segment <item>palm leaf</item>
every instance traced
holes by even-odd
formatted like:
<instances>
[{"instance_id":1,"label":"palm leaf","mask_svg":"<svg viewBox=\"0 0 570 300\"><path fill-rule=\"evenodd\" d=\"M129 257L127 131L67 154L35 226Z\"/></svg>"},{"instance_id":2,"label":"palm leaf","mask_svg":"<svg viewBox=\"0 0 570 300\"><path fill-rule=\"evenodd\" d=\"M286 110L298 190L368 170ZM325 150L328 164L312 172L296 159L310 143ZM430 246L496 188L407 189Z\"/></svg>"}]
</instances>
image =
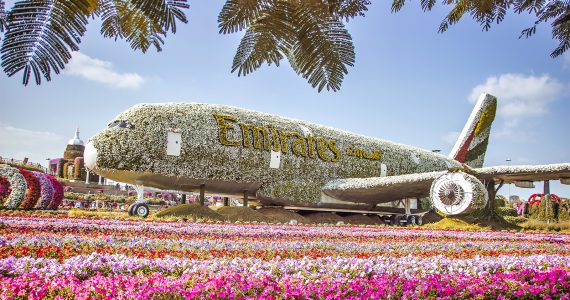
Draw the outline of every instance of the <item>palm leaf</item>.
<instances>
[{"instance_id":1,"label":"palm leaf","mask_svg":"<svg viewBox=\"0 0 570 300\"><path fill-rule=\"evenodd\" d=\"M23 83L27 86L31 74L33 73L36 83L40 85L42 76L50 82L52 71L58 74L71 57L71 51L76 51L86 29L87 17L90 12L90 2L86 0L25 0L16 2L6 19L7 30L0 52L4 71L9 77L23 70Z\"/></svg>"},{"instance_id":2,"label":"palm leaf","mask_svg":"<svg viewBox=\"0 0 570 300\"><path fill-rule=\"evenodd\" d=\"M280 1L262 0L228 0L224 5L218 17L218 26L220 29L220 33L225 34L241 31L248 28L253 23L263 17L271 7Z\"/></svg>"},{"instance_id":3,"label":"palm leaf","mask_svg":"<svg viewBox=\"0 0 570 300\"><path fill-rule=\"evenodd\" d=\"M4 32L6 19L5 4L4 0L0 0L0 32Z\"/></svg>"},{"instance_id":4,"label":"palm leaf","mask_svg":"<svg viewBox=\"0 0 570 300\"><path fill-rule=\"evenodd\" d=\"M232 73L238 70L238 76L244 75L244 76L259 68L264 63L270 65L273 63L279 66L279 62L283 57L279 50L279 42L270 32L264 31L256 31L250 27L246 32L241 41L233 61L232 69Z\"/></svg>"},{"instance_id":5,"label":"palm leaf","mask_svg":"<svg viewBox=\"0 0 570 300\"><path fill-rule=\"evenodd\" d=\"M369 9L366 7L372 3L367 0L329 0L330 15L338 17L341 21L343 19L348 22L349 20L354 18L358 16L365 17L365 12Z\"/></svg>"},{"instance_id":6,"label":"palm leaf","mask_svg":"<svg viewBox=\"0 0 570 300\"><path fill-rule=\"evenodd\" d=\"M354 47L350 35L345 28L343 23L333 17L329 17L325 19L319 19L313 14L311 10L301 5L297 8L293 19L296 25L297 38L296 42L286 54L294 70L309 82L312 86L317 88L319 92L324 89L336 91L340 89L344 75L348 73L347 66L353 66L355 59Z\"/></svg>"},{"instance_id":7,"label":"palm leaf","mask_svg":"<svg viewBox=\"0 0 570 300\"><path fill-rule=\"evenodd\" d=\"M184 23L188 22L187 18L182 9L188 9L189 7L186 0L132 0L132 2L136 8L140 10L145 16L165 32L171 31L169 32L176 33L176 20L180 21Z\"/></svg>"},{"instance_id":8,"label":"palm leaf","mask_svg":"<svg viewBox=\"0 0 570 300\"><path fill-rule=\"evenodd\" d=\"M102 18L101 34L106 37L117 39L126 39L134 50L140 50L144 53L153 45L157 51L161 51L164 40L168 31L175 33L177 20L187 24L188 21L182 9L188 7L185 0L157 0L153 1L141 0L137 1L133 0L102 0L97 13Z\"/></svg>"}]
</instances>

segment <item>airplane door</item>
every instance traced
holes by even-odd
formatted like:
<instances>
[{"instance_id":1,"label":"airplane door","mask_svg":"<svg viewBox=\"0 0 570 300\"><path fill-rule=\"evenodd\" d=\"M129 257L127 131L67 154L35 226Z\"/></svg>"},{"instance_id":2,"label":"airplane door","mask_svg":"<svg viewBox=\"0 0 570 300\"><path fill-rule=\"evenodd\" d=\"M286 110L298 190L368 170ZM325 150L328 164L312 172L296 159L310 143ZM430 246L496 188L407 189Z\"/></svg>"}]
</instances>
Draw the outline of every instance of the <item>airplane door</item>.
<instances>
[{"instance_id":1,"label":"airplane door","mask_svg":"<svg viewBox=\"0 0 570 300\"><path fill-rule=\"evenodd\" d=\"M166 152L167 150L167 155L176 156L180 156L181 148L181 133L171 132L167 132L167 147Z\"/></svg>"}]
</instances>

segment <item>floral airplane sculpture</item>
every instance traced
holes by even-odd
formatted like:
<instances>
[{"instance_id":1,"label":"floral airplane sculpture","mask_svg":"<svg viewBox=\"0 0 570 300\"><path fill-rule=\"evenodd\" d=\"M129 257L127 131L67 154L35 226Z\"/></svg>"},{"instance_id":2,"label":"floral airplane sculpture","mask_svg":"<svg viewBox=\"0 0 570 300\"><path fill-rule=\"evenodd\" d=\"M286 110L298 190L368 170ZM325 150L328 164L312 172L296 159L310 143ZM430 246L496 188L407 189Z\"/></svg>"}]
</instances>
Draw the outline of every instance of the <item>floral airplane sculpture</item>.
<instances>
[{"instance_id":1,"label":"floral airplane sculpture","mask_svg":"<svg viewBox=\"0 0 570 300\"><path fill-rule=\"evenodd\" d=\"M137 105L120 114L105 130L90 139L85 151L85 165L91 170L107 178L139 186L139 202L132 206L130 212L143 216L148 215L148 206L142 203L142 186L191 192L197 190L226 195L249 195L256 198L261 205L293 206L299 208L343 209L367 211L382 211L383 204L402 199L430 196L435 208L448 215L460 214L483 208L496 182L561 179L570 178L570 167L568 163L544 166L518 166L482 168L492 123L495 116L497 99L489 94L482 94L450 155L446 156L433 152L380 139L353 134L345 131L306 122L228 106L193 103L143 104ZM406 222L421 223L421 216L412 214L406 205ZM397 215L397 223L404 217Z\"/></svg>"}]
</instances>

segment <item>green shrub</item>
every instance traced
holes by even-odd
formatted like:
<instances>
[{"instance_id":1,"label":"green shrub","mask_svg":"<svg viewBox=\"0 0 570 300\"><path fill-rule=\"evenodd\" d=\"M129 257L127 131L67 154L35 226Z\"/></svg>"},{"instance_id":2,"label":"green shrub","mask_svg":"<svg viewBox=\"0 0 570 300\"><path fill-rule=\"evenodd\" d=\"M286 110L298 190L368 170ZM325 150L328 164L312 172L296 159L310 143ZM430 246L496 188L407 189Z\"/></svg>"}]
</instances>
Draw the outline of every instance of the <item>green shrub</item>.
<instances>
[{"instance_id":1,"label":"green shrub","mask_svg":"<svg viewBox=\"0 0 570 300\"><path fill-rule=\"evenodd\" d=\"M493 205L495 209L501 207L505 207L507 204L506 198L505 197L501 195L497 195L493 204Z\"/></svg>"},{"instance_id":2,"label":"green shrub","mask_svg":"<svg viewBox=\"0 0 570 300\"><path fill-rule=\"evenodd\" d=\"M518 215L517 210L511 207L496 207L495 210L495 212L501 216L505 217L509 216L513 217L517 217Z\"/></svg>"},{"instance_id":3,"label":"green shrub","mask_svg":"<svg viewBox=\"0 0 570 300\"><path fill-rule=\"evenodd\" d=\"M559 207L559 214L558 218L560 222L570 221L570 199L566 199L562 198Z\"/></svg>"},{"instance_id":4,"label":"green shrub","mask_svg":"<svg viewBox=\"0 0 570 300\"><path fill-rule=\"evenodd\" d=\"M538 207L537 216L536 220L543 221L548 221L553 222L557 221L554 214L554 206L552 202L550 197L548 195L543 197Z\"/></svg>"},{"instance_id":5,"label":"green shrub","mask_svg":"<svg viewBox=\"0 0 570 300\"><path fill-rule=\"evenodd\" d=\"M512 216L506 215L508 216L504 216L504 219L508 222L515 225L519 225L528 221L528 219L524 217L520 216Z\"/></svg>"}]
</instances>

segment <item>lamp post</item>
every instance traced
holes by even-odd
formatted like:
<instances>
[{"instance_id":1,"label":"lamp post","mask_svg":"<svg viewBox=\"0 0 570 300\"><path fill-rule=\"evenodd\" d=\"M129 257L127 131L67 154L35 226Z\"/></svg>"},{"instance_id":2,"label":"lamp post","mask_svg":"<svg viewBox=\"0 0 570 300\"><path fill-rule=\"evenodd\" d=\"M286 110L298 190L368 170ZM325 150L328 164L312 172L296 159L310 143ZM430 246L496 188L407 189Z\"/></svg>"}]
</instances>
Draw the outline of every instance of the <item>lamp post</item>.
<instances>
[{"instance_id":1,"label":"lamp post","mask_svg":"<svg viewBox=\"0 0 570 300\"><path fill-rule=\"evenodd\" d=\"M46 158L47 163L47 167L46 172L47 173L51 175L50 160L50 158Z\"/></svg>"},{"instance_id":2,"label":"lamp post","mask_svg":"<svg viewBox=\"0 0 570 300\"><path fill-rule=\"evenodd\" d=\"M510 201L511 197L511 184L509 181L508 190L508 201ZM508 165L509 167L510 165L511 159L509 158L507 158L506 161Z\"/></svg>"}]
</instances>

